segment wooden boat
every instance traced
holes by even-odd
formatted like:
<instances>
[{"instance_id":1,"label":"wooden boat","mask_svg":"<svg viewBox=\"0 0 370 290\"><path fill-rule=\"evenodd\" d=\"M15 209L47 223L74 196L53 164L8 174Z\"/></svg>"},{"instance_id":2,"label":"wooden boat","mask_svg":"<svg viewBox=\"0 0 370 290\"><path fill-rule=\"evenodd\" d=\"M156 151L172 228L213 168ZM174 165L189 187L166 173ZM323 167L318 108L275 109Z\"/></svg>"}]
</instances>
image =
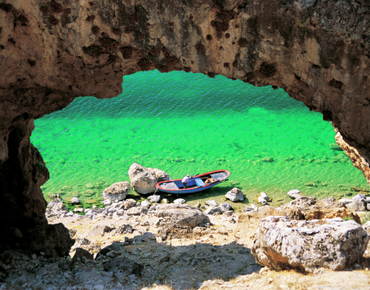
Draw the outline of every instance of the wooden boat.
<instances>
[{"instance_id":1,"label":"wooden boat","mask_svg":"<svg viewBox=\"0 0 370 290\"><path fill-rule=\"evenodd\" d=\"M181 179L162 181L156 184L156 187L159 191L168 193L177 194L186 194L199 192L210 188L226 180L229 176L230 172L226 170L214 170L216 171L209 172L194 176L190 177L190 181L188 182L186 188Z\"/></svg>"}]
</instances>

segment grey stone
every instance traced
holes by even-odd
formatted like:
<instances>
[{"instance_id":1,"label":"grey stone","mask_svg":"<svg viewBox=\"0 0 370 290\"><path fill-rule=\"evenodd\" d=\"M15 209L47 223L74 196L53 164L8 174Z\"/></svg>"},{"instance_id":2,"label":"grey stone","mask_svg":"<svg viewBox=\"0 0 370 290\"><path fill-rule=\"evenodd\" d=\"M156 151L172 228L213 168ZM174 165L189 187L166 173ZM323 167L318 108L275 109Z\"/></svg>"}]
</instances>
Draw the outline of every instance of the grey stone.
<instances>
[{"instance_id":1,"label":"grey stone","mask_svg":"<svg viewBox=\"0 0 370 290\"><path fill-rule=\"evenodd\" d=\"M112 205L110 204L112 203L110 199L106 199L102 201L102 204L106 206Z\"/></svg>"},{"instance_id":2,"label":"grey stone","mask_svg":"<svg viewBox=\"0 0 370 290\"><path fill-rule=\"evenodd\" d=\"M152 214L156 217L166 219L167 222L180 226L189 227L193 228L197 226L203 226L208 223L210 223L209 219L200 209L194 208L186 204L160 204L157 208L157 210Z\"/></svg>"},{"instance_id":3,"label":"grey stone","mask_svg":"<svg viewBox=\"0 0 370 290\"><path fill-rule=\"evenodd\" d=\"M90 230L89 235L89 236L93 236L102 235L111 231L114 229L114 226L100 225L96 225Z\"/></svg>"},{"instance_id":4,"label":"grey stone","mask_svg":"<svg viewBox=\"0 0 370 290\"><path fill-rule=\"evenodd\" d=\"M137 202L133 199L129 198L131 199L126 199L120 206L120 207L118 208L127 210L129 209L136 206L137 204Z\"/></svg>"},{"instance_id":5,"label":"grey stone","mask_svg":"<svg viewBox=\"0 0 370 290\"><path fill-rule=\"evenodd\" d=\"M206 204L210 206L218 206L217 202L214 200L209 200L205 202L207 203Z\"/></svg>"},{"instance_id":6,"label":"grey stone","mask_svg":"<svg viewBox=\"0 0 370 290\"><path fill-rule=\"evenodd\" d=\"M175 200L172 202L175 204L181 204L185 203L185 199L180 198Z\"/></svg>"},{"instance_id":7,"label":"grey stone","mask_svg":"<svg viewBox=\"0 0 370 290\"><path fill-rule=\"evenodd\" d=\"M75 254L72 259L73 262L77 262L79 260L77 260L78 258L82 260L82 256L83 257L88 260L93 260L93 255L89 252L86 250L82 248L77 248Z\"/></svg>"},{"instance_id":8,"label":"grey stone","mask_svg":"<svg viewBox=\"0 0 370 290\"><path fill-rule=\"evenodd\" d=\"M252 249L253 255L258 263L276 270L291 269L295 269L303 271L311 272L318 267L323 267L335 270L341 270L355 263L359 262L366 248L369 236L365 230L360 225L353 221L344 221L340 218L306 221L291 220L287 217L271 216L261 220Z\"/></svg>"},{"instance_id":9,"label":"grey stone","mask_svg":"<svg viewBox=\"0 0 370 290\"><path fill-rule=\"evenodd\" d=\"M232 208L232 206L228 203L221 203L220 206L222 212L230 211Z\"/></svg>"},{"instance_id":10,"label":"grey stone","mask_svg":"<svg viewBox=\"0 0 370 290\"><path fill-rule=\"evenodd\" d=\"M204 214L212 215L218 213L218 214L222 214L223 211L222 211L221 207L217 206L210 206L209 208L205 210Z\"/></svg>"},{"instance_id":11,"label":"grey stone","mask_svg":"<svg viewBox=\"0 0 370 290\"><path fill-rule=\"evenodd\" d=\"M78 198L77 197L73 197L71 200L71 203L74 204L79 204L80 202Z\"/></svg>"},{"instance_id":12,"label":"grey stone","mask_svg":"<svg viewBox=\"0 0 370 290\"><path fill-rule=\"evenodd\" d=\"M233 202L239 201L243 201L244 200L243 193L241 190L235 187L233 189L226 193L225 197Z\"/></svg>"},{"instance_id":13,"label":"grey stone","mask_svg":"<svg viewBox=\"0 0 370 290\"><path fill-rule=\"evenodd\" d=\"M141 194L146 194L153 193L157 190L155 186L161 179L167 180L171 178L165 172L158 169L146 168L144 166L134 163L130 167L128 173L133 189L137 192Z\"/></svg>"},{"instance_id":14,"label":"grey stone","mask_svg":"<svg viewBox=\"0 0 370 290\"><path fill-rule=\"evenodd\" d=\"M366 200L366 196L363 194L359 194L361 193L358 194L351 199L354 200L364 200L362 201Z\"/></svg>"},{"instance_id":15,"label":"grey stone","mask_svg":"<svg viewBox=\"0 0 370 290\"><path fill-rule=\"evenodd\" d=\"M104 189L103 194L102 193L104 201L105 200L109 199L115 201L113 200L118 200L120 201L125 199L127 195L130 191L130 186L129 182L125 181L123 182L119 182L115 183L108 187Z\"/></svg>"},{"instance_id":16,"label":"grey stone","mask_svg":"<svg viewBox=\"0 0 370 290\"><path fill-rule=\"evenodd\" d=\"M292 189L294 190L290 190L287 194L290 198L294 199L298 198L302 196L300 191L297 189Z\"/></svg>"},{"instance_id":17,"label":"grey stone","mask_svg":"<svg viewBox=\"0 0 370 290\"><path fill-rule=\"evenodd\" d=\"M258 211L258 207L256 205L252 204L249 206L246 205L242 212L245 213L249 213L256 212Z\"/></svg>"},{"instance_id":18,"label":"grey stone","mask_svg":"<svg viewBox=\"0 0 370 290\"><path fill-rule=\"evenodd\" d=\"M347 204L351 203L354 201L350 198L343 198L338 200L340 202L341 202L346 205Z\"/></svg>"},{"instance_id":19,"label":"grey stone","mask_svg":"<svg viewBox=\"0 0 370 290\"><path fill-rule=\"evenodd\" d=\"M158 203L160 200L160 195L152 195L148 197L148 200L152 203Z\"/></svg>"},{"instance_id":20,"label":"grey stone","mask_svg":"<svg viewBox=\"0 0 370 290\"><path fill-rule=\"evenodd\" d=\"M148 207L146 206L136 206L134 207L133 207L126 211L126 214L130 216L133 215L139 215L143 213L143 214L147 214L148 210Z\"/></svg>"},{"instance_id":21,"label":"grey stone","mask_svg":"<svg viewBox=\"0 0 370 290\"><path fill-rule=\"evenodd\" d=\"M129 234L133 233L134 230L130 224L120 225L115 231L115 234L121 235L122 234Z\"/></svg>"},{"instance_id":22,"label":"grey stone","mask_svg":"<svg viewBox=\"0 0 370 290\"><path fill-rule=\"evenodd\" d=\"M143 266L125 257L121 256L110 260L105 262L103 262L103 265L104 271L111 272L119 272L121 275L126 276L133 274L140 275L142 271L144 268Z\"/></svg>"},{"instance_id":23,"label":"grey stone","mask_svg":"<svg viewBox=\"0 0 370 290\"><path fill-rule=\"evenodd\" d=\"M346 207L349 209L353 211L366 211L365 201L362 199L355 199L350 203L346 204Z\"/></svg>"}]
</instances>

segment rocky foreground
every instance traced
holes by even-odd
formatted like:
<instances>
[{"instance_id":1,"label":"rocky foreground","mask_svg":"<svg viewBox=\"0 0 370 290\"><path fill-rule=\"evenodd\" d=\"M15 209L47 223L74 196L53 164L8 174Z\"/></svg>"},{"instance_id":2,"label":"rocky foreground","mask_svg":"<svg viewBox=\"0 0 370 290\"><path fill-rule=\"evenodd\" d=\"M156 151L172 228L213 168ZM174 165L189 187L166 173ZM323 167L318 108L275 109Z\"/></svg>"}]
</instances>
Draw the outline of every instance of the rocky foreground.
<instances>
[{"instance_id":1,"label":"rocky foreground","mask_svg":"<svg viewBox=\"0 0 370 290\"><path fill-rule=\"evenodd\" d=\"M358 223L366 217L366 213L357 213L347 209L344 203L330 198L322 201L312 197L299 197L280 208L265 206L259 208L247 206L243 213L235 213L227 208L222 208L212 202L205 212L185 204L153 204L142 205L131 199L114 203L104 208L87 209L84 215L74 214L68 211L62 201L57 199L49 203L47 213L50 224L62 223L68 228L71 236L75 241L69 256L61 258L40 251L39 255L8 250L0 255L0 289L228 289L370 289L370 276L367 246L369 236L367 231L368 223L362 226Z\"/></svg>"}]
</instances>

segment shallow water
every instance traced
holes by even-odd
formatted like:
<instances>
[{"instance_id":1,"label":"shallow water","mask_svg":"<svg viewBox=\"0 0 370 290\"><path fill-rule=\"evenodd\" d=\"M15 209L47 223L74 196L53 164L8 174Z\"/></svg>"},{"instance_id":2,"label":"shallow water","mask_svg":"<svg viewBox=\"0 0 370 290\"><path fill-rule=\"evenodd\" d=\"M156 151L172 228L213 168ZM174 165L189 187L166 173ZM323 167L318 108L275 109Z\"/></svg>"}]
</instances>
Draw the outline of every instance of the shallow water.
<instances>
[{"instance_id":1,"label":"shallow water","mask_svg":"<svg viewBox=\"0 0 370 290\"><path fill-rule=\"evenodd\" d=\"M115 182L129 180L127 172L131 164L136 162L146 167L154 167L166 171L173 179L181 178L188 173L192 175L218 169L231 170L229 180L206 192L186 197L193 202L211 198L222 201L225 193L235 186L241 188L247 197L245 203L256 203L256 198L261 191L265 191L272 199L272 204L277 205L289 201L285 193L292 189L299 189L303 194L320 197L333 196L337 198L357 194L355 186L366 190L370 188L361 172L352 166L351 162L335 143L333 129L330 123L322 121L322 114L309 111L303 104L291 98L281 89L275 90L270 87L257 88L239 81L233 81L219 75L213 79L201 74L178 72L163 74L155 71L137 73L124 78L122 94L115 98L100 100L93 97L78 98L66 108L35 121L36 128L30 140L40 151L49 169L51 178L42 188L47 200L51 194L59 193L65 198L77 196L87 205L101 201L101 195L104 188Z\"/></svg>"}]
</instances>

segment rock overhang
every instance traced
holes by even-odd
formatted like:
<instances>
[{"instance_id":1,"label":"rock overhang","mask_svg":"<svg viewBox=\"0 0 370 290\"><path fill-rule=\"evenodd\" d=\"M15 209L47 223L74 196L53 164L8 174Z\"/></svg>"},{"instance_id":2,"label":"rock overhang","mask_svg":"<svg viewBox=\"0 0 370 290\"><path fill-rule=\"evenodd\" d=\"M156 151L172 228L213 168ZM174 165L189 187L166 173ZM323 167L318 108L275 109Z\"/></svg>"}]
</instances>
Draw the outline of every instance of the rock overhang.
<instances>
[{"instance_id":1,"label":"rock overhang","mask_svg":"<svg viewBox=\"0 0 370 290\"><path fill-rule=\"evenodd\" d=\"M100 98L114 97L121 92L122 76L144 70L157 69L162 72L178 70L204 73L211 77L220 74L232 79L237 79L259 86L270 85L283 88L290 96L303 102L311 109L322 113L324 119L332 122L350 146L342 145L353 161L361 158L361 169L365 175L370 157L370 93L367 87L370 64L370 42L369 9L366 1L355 2L341 1L291 1L283 2L251 1L247 3L240 1L138 1L134 2L110 0L103 3L98 1L37 1L33 4L19 0L9 3L3 0L0 4L0 60L3 76L0 80L0 175L3 186L0 199L4 209L4 219L11 227L18 228L22 232L35 225L46 222L44 217L45 205L40 187L48 178L48 173L41 156L30 142L34 119L65 107L76 97L90 95ZM358 154L351 154L353 146Z\"/></svg>"}]
</instances>

